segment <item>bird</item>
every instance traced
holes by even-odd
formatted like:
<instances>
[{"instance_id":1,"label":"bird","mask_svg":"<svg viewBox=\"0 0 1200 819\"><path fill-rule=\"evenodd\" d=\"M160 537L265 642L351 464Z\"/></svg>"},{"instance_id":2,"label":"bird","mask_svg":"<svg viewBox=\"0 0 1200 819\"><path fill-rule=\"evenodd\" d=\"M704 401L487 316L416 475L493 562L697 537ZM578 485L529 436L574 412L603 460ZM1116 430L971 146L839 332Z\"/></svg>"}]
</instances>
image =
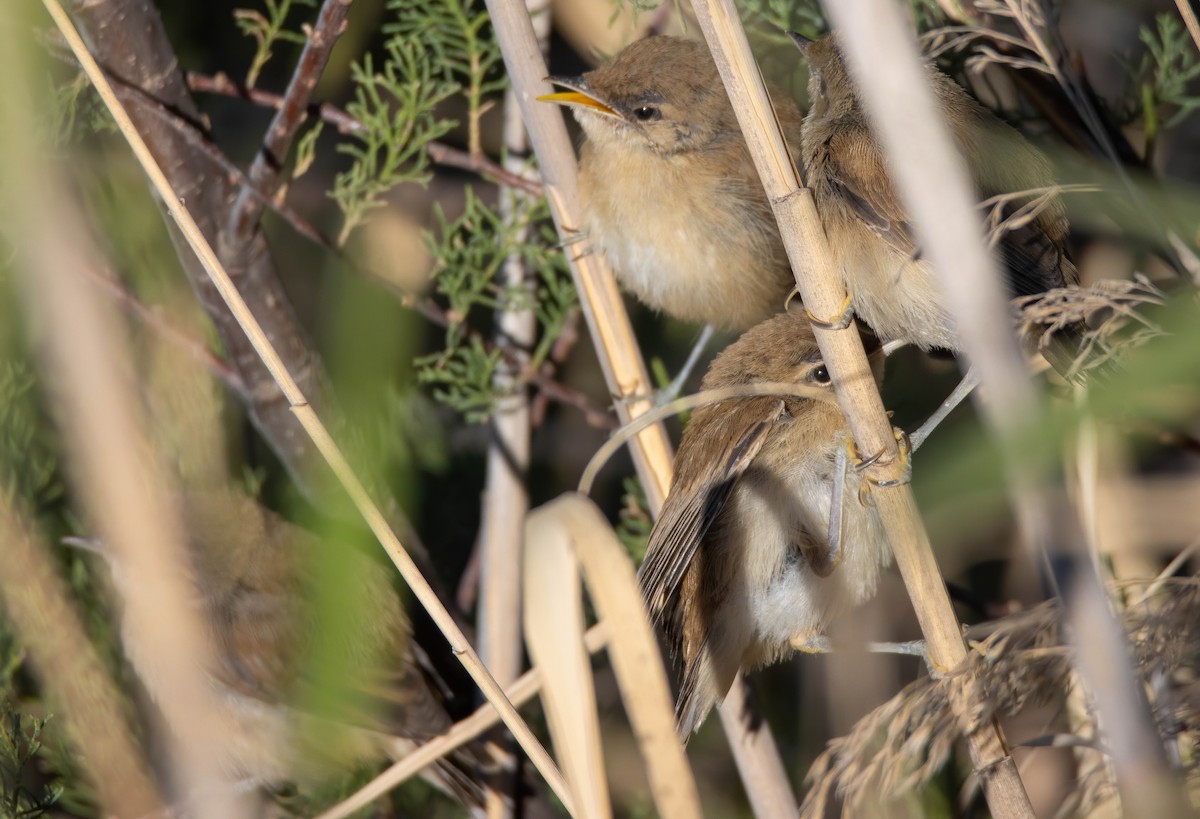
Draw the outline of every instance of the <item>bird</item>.
<instances>
[{"instance_id":1,"label":"bird","mask_svg":"<svg viewBox=\"0 0 1200 819\"><path fill-rule=\"evenodd\" d=\"M646 305L676 319L741 332L783 310L795 283L772 211L709 50L702 42L671 36L652 36L630 44L610 61L580 76L554 76L546 79L570 91L541 96L540 100L569 106L585 134L578 173L583 236L608 259L620 283ZM773 89L771 94L779 122L792 151L799 153L803 114L789 95Z\"/></svg>"},{"instance_id":2,"label":"bird","mask_svg":"<svg viewBox=\"0 0 1200 819\"><path fill-rule=\"evenodd\" d=\"M222 719L236 727L220 761L228 775L253 786L276 787L291 780L318 784L333 775L349 773L360 763L401 756L452 727L450 717L418 664L419 650L413 641L406 612L386 570L366 555L347 547L338 556L353 578L363 614L335 643L332 661L344 670L353 691L328 714L315 715L303 709L314 688L307 664L314 646L317 537L235 490L189 492L178 501L187 534L188 577L213 648L212 684ZM475 758L467 750L438 763L423 774L430 782L470 808L483 804ZM133 632L122 624L122 645L131 665L154 700L165 696L154 659L139 649ZM115 554L100 541L74 538L68 541L105 557L118 593L131 581ZM311 729L320 730L321 748L303 742Z\"/></svg>"},{"instance_id":3,"label":"bird","mask_svg":"<svg viewBox=\"0 0 1200 819\"><path fill-rule=\"evenodd\" d=\"M798 650L814 650L832 617L874 596L881 570L891 563L891 553L875 511L867 498L866 478L851 462L850 436L845 418L834 400L830 376L805 313L797 308L754 326L715 358L701 383L704 390L766 382L797 383L828 393L829 401L799 397L753 396L707 404L694 412L681 437L670 492L651 534L638 579L651 619L661 630L682 677L676 708L677 729L684 742L698 728L714 705L725 697L738 671L748 671L778 661ZM882 357L876 349L869 358L877 384L882 378Z\"/></svg>"},{"instance_id":4,"label":"bird","mask_svg":"<svg viewBox=\"0 0 1200 819\"><path fill-rule=\"evenodd\" d=\"M856 314L885 342L900 341L928 350L962 351L957 331L929 261L922 256L903 203L893 181L885 154L873 131L835 34L816 40L790 33L809 65L810 106L802 127L800 152L806 184L810 188ZM1069 225L1061 198L1054 194L1054 173L1045 156L1020 134L968 95L966 91L930 63L925 72L941 113L966 163L981 202L994 201L1004 218L1030 200L1019 196L1007 201L991 198L1031 191L1044 193L1035 216L1001 232L994 250L1006 274L1009 293L1013 297L1034 295L1055 288L1078 285L1078 272L1066 252ZM1060 370L1067 364L1063 350L1050 361Z\"/></svg>"}]
</instances>

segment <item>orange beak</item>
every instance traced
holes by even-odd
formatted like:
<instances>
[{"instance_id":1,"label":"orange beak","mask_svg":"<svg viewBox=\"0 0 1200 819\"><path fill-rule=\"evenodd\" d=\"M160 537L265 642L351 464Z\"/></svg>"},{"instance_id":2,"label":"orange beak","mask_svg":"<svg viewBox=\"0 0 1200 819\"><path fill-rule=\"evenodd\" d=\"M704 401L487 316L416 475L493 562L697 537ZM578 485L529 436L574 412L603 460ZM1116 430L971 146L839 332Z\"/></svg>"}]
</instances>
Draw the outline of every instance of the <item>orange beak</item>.
<instances>
[{"instance_id":1,"label":"orange beak","mask_svg":"<svg viewBox=\"0 0 1200 819\"><path fill-rule=\"evenodd\" d=\"M610 107L593 96L586 89L586 84L582 77L547 77L548 82L563 86L571 90L539 96L535 99L539 101L548 102L570 106L577 106L591 109L610 116L619 117L620 115Z\"/></svg>"}]
</instances>

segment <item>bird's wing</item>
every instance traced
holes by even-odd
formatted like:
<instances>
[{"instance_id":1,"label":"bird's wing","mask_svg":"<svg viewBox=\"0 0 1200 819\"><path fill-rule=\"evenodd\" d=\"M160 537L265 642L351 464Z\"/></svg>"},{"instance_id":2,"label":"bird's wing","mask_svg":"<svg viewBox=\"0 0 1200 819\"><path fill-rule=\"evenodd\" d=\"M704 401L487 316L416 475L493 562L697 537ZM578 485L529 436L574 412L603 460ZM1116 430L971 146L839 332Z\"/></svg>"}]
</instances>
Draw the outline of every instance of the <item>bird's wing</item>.
<instances>
[{"instance_id":1,"label":"bird's wing","mask_svg":"<svg viewBox=\"0 0 1200 819\"><path fill-rule=\"evenodd\" d=\"M645 601L654 621L659 624L701 542L720 514L736 482L756 456L784 409L784 401L772 398L755 398L740 402L735 410L727 403L703 408L696 413L681 442L677 460L677 478L650 537L646 558L638 572Z\"/></svg>"},{"instance_id":2,"label":"bird's wing","mask_svg":"<svg viewBox=\"0 0 1200 819\"><path fill-rule=\"evenodd\" d=\"M826 145L825 174L829 184L840 199L862 222L884 242L902 255L916 258L917 250L911 227L898 193L892 183L885 159L866 126L848 126L836 129Z\"/></svg>"}]
</instances>

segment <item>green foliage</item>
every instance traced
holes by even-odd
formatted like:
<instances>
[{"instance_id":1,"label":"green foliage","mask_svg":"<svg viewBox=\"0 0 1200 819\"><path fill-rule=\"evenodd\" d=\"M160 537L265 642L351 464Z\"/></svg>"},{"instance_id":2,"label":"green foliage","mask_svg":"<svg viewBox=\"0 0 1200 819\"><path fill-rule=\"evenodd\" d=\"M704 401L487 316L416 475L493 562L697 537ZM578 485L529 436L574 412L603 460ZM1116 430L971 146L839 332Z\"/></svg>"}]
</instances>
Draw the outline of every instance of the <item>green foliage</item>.
<instances>
[{"instance_id":1,"label":"green foliage","mask_svg":"<svg viewBox=\"0 0 1200 819\"><path fill-rule=\"evenodd\" d=\"M10 504L20 498L41 508L61 497L63 489L59 476L56 452L50 429L41 416L37 401L35 378L23 362L15 360L0 361L0 490Z\"/></svg>"},{"instance_id":2,"label":"green foliage","mask_svg":"<svg viewBox=\"0 0 1200 819\"><path fill-rule=\"evenodd\" d=\"M427 146L455 128L459 122L437 116L437 107L459 93L466 98L471 132L471 150L478 151L478 120L484 110L484 97L502 88L507 80L499 71L500 53L494 38L485 35L489 18L474 0L442 0L422 5L394 0L388 6L396 15L395 22L386 25L385 60L377 72L370 54L351 68L356 97L346 110L364 126L350 136L357 142L340 144L339 149L354 160L350 169L337 177L332 195L346 215L338 243L343 243L371 210L382 205L382 195L400 183L426 184L430 178Z\"/></svg>"},{"instance_id":3,"label":"green foliage","mask_svg":"<svg viewBox=\"0 0 1200 819\"><path fill-rule=\"evenodd\" d=\"M256 10L246 9L238 9L233 12L237 26L243 33L252 37L256 42L256 52L247 73L245 83L247 87L253 88L262 69L272 56L272 49L278 42L283 42L303 45L307 39L306 34L300 31L291 31L283 28L293 5L315 7L315 0L265 0L266 14Z\"/></svg>"},{"instance_id":4,"label":"green foliage","mask_svg":"<svg viewBox=\"0 0 1200 819\"><path fill-rule=\"evenodd\" d=\"M385 26L384 31L391 37L427 45L426 60L438 67L440 81L457 84L459 92L465 97L468 108L468 120L472 129L470 151L477 154L481 149L478 139L478 121L484 110L484 97L504 89L508 83L506 74L501 71L502 57L498 44L490 30L490 18L483 3L476 0L432 0L426 4L415 4L408 0L390 0L389 8L397 14L396 22Z\"/></svg>"},{"instance_id":5,"label":"green foliage","mask_svg":"<svg viewBox=\"0 0 1200 819\"><path fill-rule=\"evenodd\" d=\"M47 783L27 775L27 770L36 759L42 747L41 734L49 718L41 719L20 713L6 697L0 704L0 815L14 819L46 815L58 803L62 793L62 786L56 782ZM30 782L40 783L31 787Z\"/></svg>"},{"instance_id":6,"label":"green foliage","mask_svg":"<svg viewBox=\"0 0 1200 819\"><path fill-rule=\"evenodd\" d=\"M337 176L331 194L346 216L338 243L343 244L369 211L383 205L382 195L402 182L427 183L431 177L426 146L452 130L458 123L436 116L437 106L457 93L456 85L436 78L433 66L426 60L420 44L392 38L386 43L387 57L380 72L376 72L371 54L366 55L361 63L352 66L352 79L356 87L355 98L347 107L348 113L362 124L363 129L351 135L359 143L339 143L338 150L350 156L353 161L349 170Z\"/></svg>"},{"instance_id":7,"label":"green foliage","mask_svg":"<svg viewBox=\"0 0 1200 819\"><path fill-rule=\"evenodd\" d=\"M636 565L640 565L645 556L649 538L653 525L653 521L644 489L637 477L629 476L623 479L622 507L619 513L619 521L616 530L618 537L627 550Z\"/></svg>"},{"instance_id":8,"label":"green foliage","mask_svg":"<svg viewBox=\"0 0 1200 819\"><path fill-rule=\"evenodd\" d=\"M1157 16L1155 29L1146 24L1140 29L1139 38L1146 50L1137 66L1126 65L1134 83L1125 106L1125 119L1131 121L1140 115L1143 120L1149 154L1159 130L1175 126L1200 106L1200 96L1189 92L1189 87L1200 75L1200 57L1187 32L1174 13L1164 13Z\"/></svg>"},{"instance_id":9,"label":"green foliage","mask_svg":"<svg viewBox=\"0 0 1200 819\"><path fill-rule=\"evenodd\" d=\"M448 300L450 321L443 351L417 360L420 382L438 385L435 396L476 422L489 416L502 396L496 394L492 379L502 360L500 351L488 348L478 334L467 331L467 319L478 307L489 311L533 309L539 326L539 340L531 354L530 369L539 368L577 300L561 250L555 247L556 237L548 221L548 207L543 199L524 205L509 222L468 188L464 212L456 220L449 220L439 206L434 213L438 223L436 237L427 233L427 242L435 261L434 275L438 292ZM509 255L515 255L536 278L532 289L505 288L497 283L497 276Z\"/></svg>"}]
</instances>

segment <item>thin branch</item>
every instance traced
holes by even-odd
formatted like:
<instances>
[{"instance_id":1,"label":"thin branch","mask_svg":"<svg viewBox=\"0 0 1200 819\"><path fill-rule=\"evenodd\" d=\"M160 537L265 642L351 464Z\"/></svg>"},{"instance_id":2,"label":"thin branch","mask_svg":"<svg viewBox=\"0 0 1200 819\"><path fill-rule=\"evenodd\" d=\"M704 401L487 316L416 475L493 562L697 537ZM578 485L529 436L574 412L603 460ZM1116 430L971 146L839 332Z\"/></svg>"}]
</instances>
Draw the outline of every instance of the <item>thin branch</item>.
<instances>
[{"instance_id":1,"label":"thin branch","mask_svg":"<svg viewBox=\"0 0 1200 819\"><path fill-rule=\"evenodd\" d=\"M571 810L571 796L557 767L480 660L456 622L403 547L308 401L305 395L222 266L187 207L173 204L170 213L285 397L289 407L392 560L409 587L447 639L452 650L480 688L485 697L495 705L505 723L558 798ZM179 203L178 198L110 85L57 0L44 0L45 6L68 41L72 49L158 193L166 202Z\"/></svg>"},{"instance_id":2,"label":"thin branch","mask_svg":"<svg viewBox=\"0 0 1200 819\"><path fill-rule=\"evenodd\" d=\"M227 363L212 352L205 343L180 331L175 324L163 317L159 310L144 303L116 278L90 265L86 265L81 269L92 279L124 309L162 338L185 352L232 391L244 397L245 386L240 377Z\"/></svg>"},{"instance_id":3,"label":"thin branch","mask_svg":"<svg viewBox=\"0 0 1200 819\"><path fill-rule=\"evenodd\" d=\"M248 173L250 188L272 196L280 183L280 177L294 138L306 120L309 100L327 63L338 38L345 30L347 17L352 0L325 0L309 34L286 91L268 128L262 144ZM232 205L226 226L226 233L235 241L248 242L263 211L262 201L243 187Z\"/></svg>"},{"instance_id":4,"label":"thin branch","mask_svg":"<svg viewBox=\"0 0 1200 819\"><path fill-rule=\"evenodd\" d=\"M426 147L429 157L435 164L473 172L488 180L535 195L541 193L540 183L518 172L507 170L483 155L475 155L433 140ZM194 91L239 98L259 106L279 109L284 100L280 95L238 84L223 73L209 75L188 71L186 76L189 88ZM329 103L308 106L308 115L335 126L341 133L354 133L365 130L363 124L343 110Z\"/></svg>"}]
</instances>

